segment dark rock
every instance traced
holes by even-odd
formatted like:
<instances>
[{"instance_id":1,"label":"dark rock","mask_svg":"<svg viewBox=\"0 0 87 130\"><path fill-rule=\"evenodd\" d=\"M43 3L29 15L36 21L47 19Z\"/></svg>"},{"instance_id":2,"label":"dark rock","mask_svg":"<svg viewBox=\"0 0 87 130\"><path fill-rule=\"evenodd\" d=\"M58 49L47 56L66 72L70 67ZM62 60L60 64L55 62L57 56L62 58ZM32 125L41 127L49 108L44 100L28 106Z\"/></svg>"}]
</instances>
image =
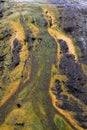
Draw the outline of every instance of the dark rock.
<instances>
[{"instance_id":1,"label":"dark rock","mask_svg":"<svg viewBox=\"0 0 87 130\"><path fill-rule=\"evenodd\" d=\"M63 53L67 53L69 49L67 45L66 41L65 41L62 39L58 39L59 45L60 43L60 48Z\"/></svg>"},{"instance_id":2,"label":"dark rock","mask_svg":"<svg viewBox=\"0 0 87 130\"><path fill-rule=\"evenodd\" d=\"M57 91L58 94L62 92L63 91L61 87L60 81L56 79L55 82L55 87Z\"/></svg>"},{"instance_id":3,"label":"dark rock","mask_svg":"<svg viewBox=\"0 0 87 130\"><path fill-rule=\"evenodd\" d=\"M75 119L79 122L80 126L84 128L85 129L87 129L87 116L85 116L81 113L77 114L76 113Z\"/></svg>"},{"instance_id":4,"label":"dark rock","mask_svg":"<svg viewBox=\"0 0 87 130\"><path fill-rule=\"evenodd\" d=\"M58 95L63 91L59 80L57 78L55 81L55 86L51 88L51 89L53 93L53 94L57 96Z\"/></svg>"},{"instance_id":5,"label":"dark rock","mask_svg":"<svg viewBox=\"0 0 87 130\"><path fill-rule=\"evenodd\" d=\"M60 95L59 94L58 99L63 101L68 99L68 96L66 95Z\"/></svg>"},{"instance_id":6,"label":"dark rock","mask_svg":"<svg viewBox=\"0 0 87 130\"><path fill-rule=\"evenodd\" d=\"M17 123L14 125L18 126L22 126L22 127L26 124L24 123Z\"/></svg>"},{"instance_id":7,"label":"dark rock","mask_svg":"<svg viewBox=\"0 0 87 130\"><path fill-rule=\"evenodd\" d=\"M21 108L21 104L18 103L17 106L19 108Z\"/></svg>"},{"instance_id":8,"label":"dark rock","mask_svg":"<svg viewBox=\"0 0 87 130\"><path fill-rule=\"evenodd\" d=\"M15 68L18 64L19 66L20 60L20 58L19 53L22 47L21 43L19 42L17 38L15 38L13 42L13 46L12 51L13 54L12 59L11 68Z\"/></svg>"},{"instance_id":9,"label":"dark rock","mask_svg":"<svg viewBox=\"0 0 87 130\"><path fill-rule=\"evenodd\" d=\"M68 28L63 28L63 29L66 33L70 33L74 31L74 28L72 27L66 27Z\"/></svg>"},{"instance_id":10,"label":"dark rock","mask_svg":"<svg viewBox=\"0 0 87 130\"><path fill-rule=\"evenodd\" d=\"M60 95L58 99L58 100L62 100L63 104L59 106L61 109L71 111L78 113L78 114L83 112L83 111L82 107L78 104L78 102L71 98L70 99L69 101L67 97L68 96L62 95Z\"/></svg>"},{"instance_id":11,"label":"dark rock","mask_svg":"<svg viewBox=\"0 0 87 130\"><path fill-rule=\"evenodd\" d=\"M37 38L33 37L31 39L33 43L36 39Z\"/></svg>"},{"instance_id":12,"label":"dark rock","mask_svg":"<svg viewBox=\"0 0 87 130\"><path fill-rule=\"evenodd\" d=\"M5 57L5 55L0 53L0 61L4 61Z\"/></svg>"},{"instance_id":13,"label":"dark rock","mask_svg":"<svg viewBox=\"0 0 87 130\"><path fill-rule=\"evenodd\" d=\"M0 17L3 17L3 13L4 12L0 11Z\"/></svg>"},{"instance_id":14,"label":"dark rock","mask_svg":"<svg viewBox=\"0 0 87 130\"><path fill-rule=\"evenodd\" d=\"M20 59L19 54L14 54L12 58L12 62L11 67L14 68L19 65L20 61Z\"/></svg>"},{"instance_id":15,"label":"dark rock","mask_svg":"<svg viewBox=\"0 0 87 130\"><path fill-rule=\"evenodd\" d=\"M83 72L80 66L75 60L74 56L70 54L64 54L62 58L61 59L59 67L62 73L63 74L67 76L68 80L66 85L68 92L72 93L74 96L78 98L86 104L87 104L87 88L85 86L87 82L87 78L85 74Z\"/></svg>"},{"instance_id":16,"label":"dark rock","mask_svg":"<svg viewBox=\"0 0 87 130\"><path fill-rule=\"evenodd\" d=\"M22 44L17 40L19 39L15 39L13 42L13 43L14 50L15 48L18 53L22 48Z\"/></svg>"},{"instance_id":17,"label":"dark rock","mask_svg":"<svg viewBox=\"0 0 87 130\"><path fill-rule=\"evenodd\" d=\"M19 42L17 38L15 38L13 42L13 47L14 49L18 46Z\"/></svg>"}]
</instances>

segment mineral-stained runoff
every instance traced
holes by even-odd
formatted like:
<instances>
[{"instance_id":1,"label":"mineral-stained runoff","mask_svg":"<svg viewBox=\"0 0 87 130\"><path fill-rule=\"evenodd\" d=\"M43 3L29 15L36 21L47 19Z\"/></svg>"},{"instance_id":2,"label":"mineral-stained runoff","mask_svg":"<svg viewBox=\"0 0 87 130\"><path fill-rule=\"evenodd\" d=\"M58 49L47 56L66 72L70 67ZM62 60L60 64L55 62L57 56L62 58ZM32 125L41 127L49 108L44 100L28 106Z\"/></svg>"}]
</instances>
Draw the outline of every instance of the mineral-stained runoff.
<instances>
[{"instance_id":1,"label":"mineral-stained runoff","mask_svg":"<svg viewBox=\"0 0 87 130\"><path fill-rule=\"evenodd\" d=\"M74 4L73 1L67 4L64 0L56 4L50 3L50 1L32 3L30 2L21 2L0 0L0 130L87 130L87 10L86 6L81 6L78 2Z\"/></svg>"}]
</instances>

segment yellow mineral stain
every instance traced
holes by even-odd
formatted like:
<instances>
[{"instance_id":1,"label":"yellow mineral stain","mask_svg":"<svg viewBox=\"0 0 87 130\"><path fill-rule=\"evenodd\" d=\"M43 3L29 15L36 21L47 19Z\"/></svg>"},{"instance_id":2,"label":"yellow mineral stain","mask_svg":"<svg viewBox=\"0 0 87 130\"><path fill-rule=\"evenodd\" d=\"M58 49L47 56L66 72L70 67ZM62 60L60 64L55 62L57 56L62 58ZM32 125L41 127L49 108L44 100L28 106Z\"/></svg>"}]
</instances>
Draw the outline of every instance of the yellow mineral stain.
<instances>
[{"instance_id":1,"label":"yellow mineral stain","mask_svg":"<svg viewBox=\"0 0 87 130\"><path fill-rule=\"evenodd\" d=\"M2 106L11 96L11 94L12 96L17 89L18 89L20 82L22 74L23 68L24 70L24 65L28 55L28 52L26 44L24 42L25 36L23 28L21 24L20 25L20 20L16 21L18 22L14 22L12 21L11 23L13 32L14 32L10 40L11 46L11 48L13 44L13 40L16 38L20 41L22 45L22 49L20 53L20 63L16 68L11 71L10 76L12 81L11 82L8 86L5 86L8 88L4 95L3 99L0 101L0 106ZM29 76L27 80L26 78L26 81L24 81L25 83L28 79L29 81Z\"/></svg>"}]
</instances>

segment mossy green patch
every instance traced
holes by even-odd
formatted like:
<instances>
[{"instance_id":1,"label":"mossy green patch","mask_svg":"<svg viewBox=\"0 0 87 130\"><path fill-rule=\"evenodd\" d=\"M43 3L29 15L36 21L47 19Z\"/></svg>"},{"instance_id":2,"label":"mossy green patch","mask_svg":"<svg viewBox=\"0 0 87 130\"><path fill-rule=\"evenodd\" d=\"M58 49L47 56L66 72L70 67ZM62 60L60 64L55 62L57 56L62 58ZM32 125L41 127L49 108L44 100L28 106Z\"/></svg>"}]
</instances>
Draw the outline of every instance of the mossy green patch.
<instances>
[{"instance_id":1,"label":"mossy green patch","mask_svg":"<svg viewBox=\"0 0 87 130\"><path fill-rule=\"evenodd\" d=\"M58 129L59 130L73 130L68 124L60 115L56 114L54 117L54 121Z\"/></svg>"},{"instance_id":2,"label":"mossy green patch","mask_svg":"<svg viewBox=\"0 0 87 130\"><path fill-rule=\"evenodd\" d=\"M26 96L28 91L28 87L26 87L19 93L19 97L17 97L21 100L23 100Z\"/></svg>"}]
</instances>

